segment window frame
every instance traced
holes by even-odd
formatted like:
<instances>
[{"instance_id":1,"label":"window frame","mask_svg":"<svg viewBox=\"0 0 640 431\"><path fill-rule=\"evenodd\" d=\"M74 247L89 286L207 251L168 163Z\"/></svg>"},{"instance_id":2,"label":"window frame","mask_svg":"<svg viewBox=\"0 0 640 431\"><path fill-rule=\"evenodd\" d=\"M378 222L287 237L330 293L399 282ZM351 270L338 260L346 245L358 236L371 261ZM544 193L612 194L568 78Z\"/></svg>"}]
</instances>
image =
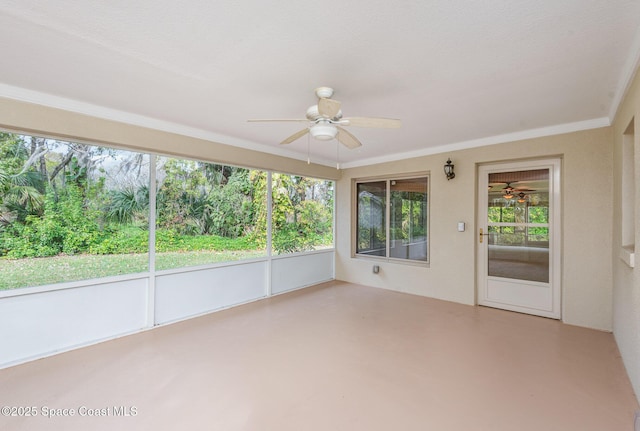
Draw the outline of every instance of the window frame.
<instances>
[{"instance_id":1,"label":"window frame","mask_svg":"<svg viewBox=\"0 0 640 431\"><path fill-rule=\"evenodd\" d=\"M429 171L422 171L396 175L389 175L359 178L352 178L351 219L351 256L352 258L427 267L430 265L430 199L429 201L431 183ZM426 247L426 260L405 259L390 256L391 212L391 182L395 181L416 179L419 178L426 178L427 184L427 199L425 235ZM362 253L358 253L357 249L358 235L358 185L363 184L377 182L386 181L385 212L385 256L378 256Z\"/></svg>"}]
</instances>

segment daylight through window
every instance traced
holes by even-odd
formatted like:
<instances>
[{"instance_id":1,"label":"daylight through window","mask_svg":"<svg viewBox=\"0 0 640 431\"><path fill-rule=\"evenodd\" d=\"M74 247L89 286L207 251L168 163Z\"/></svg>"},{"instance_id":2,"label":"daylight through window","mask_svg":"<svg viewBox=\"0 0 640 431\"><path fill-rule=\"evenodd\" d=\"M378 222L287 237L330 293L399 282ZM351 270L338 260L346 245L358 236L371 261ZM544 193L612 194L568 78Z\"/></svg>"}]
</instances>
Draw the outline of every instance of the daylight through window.
<instances>
[{"instance_id":1,"label":"daylight through window","mask_svg":"<svg viewBox=\"0 0 640 431\"><path fill-rule=\"evenodd\" d=\"M357 206L356 247L356 254L363 256L373 256L421 262L428 262L428 177L422 176L413 178L403 178L356 182Z\"/></svg>"},{"instance_id":2,"label":"daylight through window","mask_svg":"<svg viewBox=\"0 0 640 431\"><path fill-rule=\"evenodd\" d=\"M269 231L268 215L272 213L271 234L272 254L280 254L309 251L333 247L333 199L334 182L304 177L164 156L153 157L148 154L31 136L0 132L0 290L149 272L151 267L158 271L266 257ZM269 174L272 178L272 209L267 211ZM155 223L150 227L151 204L155 200ZM154 251L153 267L149 263L150 246ZM154 176L156 187L150 188L150 179ZM149 238L155 238L155 246L149 243Z\"/></svg>"}]
</instances>

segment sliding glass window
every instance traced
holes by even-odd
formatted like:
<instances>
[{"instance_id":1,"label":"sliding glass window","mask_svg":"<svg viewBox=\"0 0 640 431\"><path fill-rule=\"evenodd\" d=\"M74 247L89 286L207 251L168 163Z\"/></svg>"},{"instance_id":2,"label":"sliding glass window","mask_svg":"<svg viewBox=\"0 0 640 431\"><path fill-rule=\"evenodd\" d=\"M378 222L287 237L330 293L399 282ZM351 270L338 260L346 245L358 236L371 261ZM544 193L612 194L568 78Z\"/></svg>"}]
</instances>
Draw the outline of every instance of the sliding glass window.
<instances>
[{"instance_id":1,"label":"sliding glass window","mask_svg":"<svg viewBox=\"0 0 640 431\"><path fill-rule=\"evenodd\" d=\"M374 256L428 263L428 176L422 176L418 177L389 179L370 181L357 181L355 186L357 197L356 254L362 256Z\"/></svg>"},{"instance_id":2,"label":"sliding glass window","mask_svg":"<svg viewBox=\"0 0 640 431\"><path fill-rule=\"evenodd\" d=\"M387 201L386 197L387 189L387 181L374 181L376 182L357 183L357 240L356 253L364 255L377 256L386 256L386 211Z\"/></svg>"}]
</instances>

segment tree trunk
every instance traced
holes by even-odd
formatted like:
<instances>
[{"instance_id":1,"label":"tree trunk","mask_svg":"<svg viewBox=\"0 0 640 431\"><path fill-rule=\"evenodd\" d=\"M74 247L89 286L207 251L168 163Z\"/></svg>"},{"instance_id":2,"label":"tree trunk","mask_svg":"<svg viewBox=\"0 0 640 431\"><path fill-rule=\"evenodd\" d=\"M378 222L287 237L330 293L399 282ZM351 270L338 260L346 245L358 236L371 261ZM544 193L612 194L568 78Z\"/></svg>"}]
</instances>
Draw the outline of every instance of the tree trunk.
<instances>
[{"instance_id":1,"label":"tree trunk","mask_svg":"<svg viewBox=\"0 0 640 431\"><path fill-rule=\"evenodd\" d=\"M52 182L62 169L64 169L69 163L73 157L74 153L74 151L70 149L69 151L64 157L60 163L60 164L55 167L51 174L48 181Z\"/></svg>"}]
</instances>

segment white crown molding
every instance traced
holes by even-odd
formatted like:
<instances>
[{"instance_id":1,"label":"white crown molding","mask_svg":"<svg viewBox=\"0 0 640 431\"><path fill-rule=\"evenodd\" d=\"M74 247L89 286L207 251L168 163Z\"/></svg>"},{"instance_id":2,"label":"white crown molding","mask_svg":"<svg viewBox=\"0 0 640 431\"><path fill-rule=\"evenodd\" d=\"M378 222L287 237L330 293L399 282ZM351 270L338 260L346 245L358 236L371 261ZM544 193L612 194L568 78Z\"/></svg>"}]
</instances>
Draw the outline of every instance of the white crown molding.
<instances>
[{"instance_id":1,"label":"white crown molding","mask_svg":"<svg viewBox=\"0 0 640 431\"><path fill-rule=\"evenodd\" d=\"M255 151L267 153L303 161L307 160L306 155L241 139L175 123L70 99L0 83L0 97L36 104L95 117L187 136ZM414 151L364 159L352 162L340 163L341 169L346 169L448 152L508 142L604 127L611 125L610 119L605 117L588 120L534 129L426 148ZM335 161L314 158L314 163L330 167L335 166Z\"/></svg>"},{"instance_id":2,"label":"white crown molding","mask_svg":"<svg viewBox=\"0 0 640 431\"><path fill-rule=\"evenodd\" d=\"M358 167L419 157L491 145L522 140L555 135L610 126L611 123L608 117L602 117L594 119L539 128L465 141L426 148L419 150L378 157L370 158L342 164L343 169Z\"/></svg>"},{"instance_id":3,"label":"white crown molding","mask_svg":"<svg viewBox=\"0 0 640 431\"><path fill-rule=\"evenodd\" d=\"M612 124L613 123L623 99L629 88L640 63L640 27L637 31L632 43L627 59L622 69L614 96L612 102L609 113L609 118Z\"/></svg>"},{"instance_id":4,"label":"white crown molding","mask_svg":"<svg viewBox=\"0 0 640 431\"><path fill-rule=\"evenodd\" d=\"M307 157L298 153L280 148L257 143L171 122L109 108L58 96L0 83L0 97L44 106L113 121L182 135L246 149L280 156L298 160L307 161ZM313 163L326 166L335 166L335 161L326 160L314 158Z\"/></svg>"}]
</instances>

